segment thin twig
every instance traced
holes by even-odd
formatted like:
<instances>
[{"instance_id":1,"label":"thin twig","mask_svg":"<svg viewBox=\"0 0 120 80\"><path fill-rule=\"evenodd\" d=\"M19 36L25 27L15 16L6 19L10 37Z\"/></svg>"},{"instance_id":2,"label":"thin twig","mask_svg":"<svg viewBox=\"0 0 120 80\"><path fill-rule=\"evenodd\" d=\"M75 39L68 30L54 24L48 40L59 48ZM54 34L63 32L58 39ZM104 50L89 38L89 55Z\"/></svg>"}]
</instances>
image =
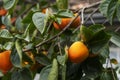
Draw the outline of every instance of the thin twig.
<instances>
[{"instance_id":1,"label":"thin twig","mask_svg":"<svg viewBox=\"0 0 120 80\"><path fill-rule=\"evenodd\" d=\"M61 56L62 54L60 42L60 37L58 35L58 43L57 43L59 50Z\"/></svg>"},{"instance_id":2,"label":"thin twig","mask_svg":"<svg viewBox=\"0 0 120 80\"><path fill-rule=\"evenodd\" d=\"M92 17L90 17L91 22L94 24L95 24L95 23Z\"/></svg>"},{"instance_id":3,"label":"thin twig","mask_svg":"<svg viewBox=\"0 0 120 80\"><path fill-rule=\"evenodd\" d=\"M116 30L115 28L115 32L118 32L120 29L120 28L119 26Z\"/></svg>"},{"instance_id":4,"label":"thin twig","mask_svg":"<svg viewBox=\"0 0 120 80\"><path fill-rule=\"evenodd\" d=\"M101 2L102 4L102 1L98 1L98 2L92 4L84 7L85 8L87 9L95 6L100 4ZM78 9L74 12L79 12L82 8Z\"/></svg>"},{"instance_id":5,"label":"thin twig","mask_svg":"<svg viewBox=\"0 0 120 80\"><path fill-rule=\"evenodd\" d=\"M86 23L90 17L92 17L95 12L98 11L99 8L96 8L86 19L84 23Z\"/></svg>"},{"instance_id":6,"label":"thin twig","mask_svg":"<svg viewBox=\"0 0 120 80\"><path fill-rule=\"evenodd\" d=\"M98 11L99 8L97 8L90 14L89 15L85 20L83 24L87 22L90 17L92 17L93 14L97 11ZM81 27L77 27L73 32L74 33Z\"/></svg>"},{"instance_id":7,"label":"thin twig","mask_svg":"<svg viewBox=\"0 0 120 80\"><path fill-rule=\"evenodd\" d=\"M82 18L81 24L84 24L84 12L85 8L83 8L81 12L81 16Z\"/></svg>"}]
</instances>

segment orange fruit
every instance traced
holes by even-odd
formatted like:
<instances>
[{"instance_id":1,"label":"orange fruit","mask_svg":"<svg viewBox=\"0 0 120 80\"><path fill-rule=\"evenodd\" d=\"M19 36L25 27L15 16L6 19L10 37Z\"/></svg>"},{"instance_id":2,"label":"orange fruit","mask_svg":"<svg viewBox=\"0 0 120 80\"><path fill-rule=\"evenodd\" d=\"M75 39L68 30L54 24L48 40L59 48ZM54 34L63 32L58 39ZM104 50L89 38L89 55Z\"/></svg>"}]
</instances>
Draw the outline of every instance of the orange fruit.
<instances>
[{"instance_id":1,"label":"orange fruit","mask_svg":"<svg viewBox=\"0 0 120 80\"><path fill-rule=\"evenodd\" d=\"M11 23L14 24L16 20L16 17L12 17L11 19Z\"/></svg>"},{"instance_id":2,"label":"orange fruit","mask_svg":"<svg viewBox=\"0 0 120 80\"><path fill-rule=\"evenodd\" d=\"M1 25L0 28L1 29L5 29L7 27L5 25Z\"/></svg>"},{"instance_id":3,"label":"orange fruit","mask_svg":"<svg viewBox=\"0 0 120 80\"><path fill-rule=\"evenodd\" d=\"M61 24L57 23L58 22L53 22L53 25L57 30L61 30L65 28L74 18L61 18ZM80 19L80 15L79 17L77 17L75 21L72 23L70 27L73 28L75 28L79 26L81 21Z\"/></svg>"},{"instance_id":4,"label":"orange fruit","mask_svg":"<svg viewBox=\"0 0 120 80\"><path fill-rule=\"evenodd\" d=\"M42 13L46 13L46 8L44 8L43 10L42 8Z\"/></svg>"},{"instance_id":5,"label":"orange fruit","mask_svg":"<svg viewBox=\"0 0 120 80\"><path fill-rule=\"evenodd\" d=\"M8 72L12 67L12 62L11 64L10 57L11 51L9 50L5 51L0 53L0 69L4 74Z\"/></svg>"},{"instance_id":6,"label":"orange fruit","mask_svg":"<svg viewBox=\"0 0 120 80\"><path fill-rule=\"evenodd\" d=\"M75 42L70 46L70 48L68 50L68 58L69 58L71 62L76 63L80 63L84 61L89 55L89 52L87 47L83 42L79 41Z\"/></svg>"},{"instance_id":7,"label":"orange fruit","mask_svg":"<svg viewBox=\"0 0 120 80\"><path fill-rule=\"evenodd\" d=\"M5 16L7 14L7 10L6 10L2 8L0 10L0 16Z\"/></svg>"}]
</instances>

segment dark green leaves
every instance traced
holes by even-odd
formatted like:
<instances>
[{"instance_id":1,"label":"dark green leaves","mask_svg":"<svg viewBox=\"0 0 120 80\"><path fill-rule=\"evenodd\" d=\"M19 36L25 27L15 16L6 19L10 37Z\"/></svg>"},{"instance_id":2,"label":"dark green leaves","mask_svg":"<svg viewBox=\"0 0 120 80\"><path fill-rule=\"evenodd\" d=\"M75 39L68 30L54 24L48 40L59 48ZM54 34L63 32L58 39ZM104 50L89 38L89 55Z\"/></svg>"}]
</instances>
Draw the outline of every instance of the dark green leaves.
<instances>
[{"instance_id":1,"label":"dark green leaves","mask_svg":"<svg viewBox=\"0 0 120 80\"><path fill-rule=\"evenodd\" d=\"M106 71L102 73L100 77L100 80L118 80L117 77L117 75L114 69L110 68L106 69L108 70L104 70ZM112 70L113 70L113 71L112 72ZM113 76L113 74L114 74L114 75Z\"/></svg>"},{"instance_id":2,"label":"dark green leaves","mask_svg":"<svg viewBox=\"0 0 120 80\"><path fill-rule=\"evenodd\" d=\"M24 18L22 21L24 23L30 23L32 20L32 16L34 12L32 11L30 11Z\"/></svg>"},{"instance_id":3,"label":"dark green leaves","mask_svg":"<svg viewBox=\"0 0 120 80\"><path fill-rule=\"evenodd\" d=\"M46 15L42 13L38 12L37 12L33 14L32 19L33 22L36 27L41 33L42 34L44 32L46 24Z\"/></svg>"},{"instance_id":4,"label":"dark green leaves","mask_svg":"<svg viewBox=\"0 0 120 80\"><path fill-rule=\"evenodd\" d=\"M12 47L11 60L12 64L16 67L17 67L21 68L22 60L22 48L19 40L16 40L15 43L14 47Z\"/></svg>"},{"instance_id":5,"label":"dark green leaves","mask_svg":"<svg viewBox=\"0 0 120 80\"><path fill-rule=\"evenodd\" d=\"M16 4L18 0L3 0L4 4L4 8L6 9L10 9Z\"/></svg>"},{"instance_id":6,"label":"dark green leaves","mask_svg":"<svg viewBox=\"0 0 120 80\"><path fill-rule=\"evenodd\" d=\"M108 7L111 1L112 0L105 0L100 4L99 9L104 16L107 16Z\"/></svg>"},{"instance_id":7,"label":"dark green leaves","mask_svg":"<svg viewBox=\"0 0 120 80\"><path fill-rule=\"evenodd\" d=\"M120 15L119 17L120 8L120 4L119 0L105 0L101 3L99 8L101 13L110 20L111 25L113 20L116 16L119 20L120 22Z\"/></svg>"},{"instance_id":8,"label":"dark green leaves","mask_svg":"<svg viewBox=\"0 0 120 80\"><path fill-rule=\"evenodd\" d=\"M68 10L61 10L56 13L58 14L55 14L55 16L60 17L64 18L62 17L68 17L66 18L70 17L74 17L74 15L72 11Z\"/></svg>"},{"instance_id":9,"label":"dark green leaves","mask_svg":"<svg viewBox=\"0 0 120 80\"><path fill-rule=\"evenodd\" d=\"M93 37L88 43L88 45L90 48L92 52L93 53L97 53L101 52L101 51L104 47L105 45L106 47L106 43L107 45L109 41L111 36L105 32L103 31L99 31L101 32L96 33Z\"/></svg>"},{"instance_id":10,"label":"dark green leaves","mask_svg":"<svg viewBox=\"0 0 120 80\"><path fill-rule=\"evenodd\" d=\"M99 76L100 76L100 75L102 71L102 64L100 63L98 58L97 57L95 58L88 58L85 62L84 61L82 65L81 65L83 70L85 74L84 78L85 77L89 79L94 78L95 78Z\"/></svg>"},{"instance_id":11,"label":"dark green leaves","mask_svg":"<svg viewBox=\"0 0 120 80\"><path fill-rule=\"evenodd\" d=\"M57 5L58 9L68 9L68 0L56 0Z\"/></svg>"},{"instance_id":12,"label":"dark green leaves","mask_svg":"<svg viewBox=\"0 0 120 80\"><path fill-rule=\"evenodd\" d=\"M112 36L110 40L110 41L119 47L120 47L120 34L114 32L110 32L110 33Z\"/></svg>"},{"instance_id":13,"label":"dark green leaves","mask_svg":"<svg viewBox=\"0 0 120 80\"><path fill-rule=\"evenodd\" d=\"M32 74L30 70L27 68L23 68L21 69L17 70L19 71L15 71L12 73L11 80L33 80Z\"/></svg>"},{"instance_id":14,"label":"dark green leaves","mask_svg":"<svg viewBox=\"0 0 120 80\"><path fill-rule=\"evenodd\" d=\"M118 3L116 13L118 19L120 22L120 14L119 16L120 12L120 1L118 1Z\"/></svg>"},{"instance_id":15,"label":"dark green leaves","mask_svg":"<svg viewBox=\"0 0 120 80\"><path fill-rule=\"evenodd\" d=\"M53 62L52 67L48 76L48 80L58 80L58 63L56 59L53 59Z\"/></svg>"},{"instance_id":16,"label":"dark green leaves","mask_svg":"<svg viewBox=\"0 0 120 80\"><path fill-rule=\"evenodd\" d=\"M37 56L35 58L37 62L43 65L50 65L51 63L50 59L45 55L41 53L42 54L40 54Z\"/></svg>"},{"instance_id":17,"label":"dark green leaves","mask_svg":"<svg viewBox=\"0 0 120 80\"><path fill-rule=\"evenodd\" d=\"M40 80L48 80L48 76L52 66L50 65L49 65L45 67L41 70L40 75Z\"/></svg>"},{"instance_id":18,"label":"dark green leaves","mask_svg":"<svg viewBox=\"0 0 120 80\"><path fill-rule=\"evenodd\" d=\"M84 42L88 42L93 36L93 31L89 29L82 25L80 28L80 36L82 41Z\"/></svg>"},{"instance_id":19,"label":"dark green leaves","mask_svg":"<svg viewBox=\"0 0 120 80\"><path fill-rule=\"evenodd\" d=\"M118 0L111 0L111 2L109 4L107 12L107 17L110 21L111 25L113 20L113 19L115 16L117 3Z\"/></svg>"},{"instance_id":20,"label":"dark green leaves","mask_svg":"<svg viewBox=\"0 0 120 80\"><path fill-rule=\"evenodd\" d=\"M106 28L102 25L96 24L97 25L93 25L87 28L88 27L82 26L81 25L80 32L80 36L82 41L86 43L87 43L91 53L94 53L92 54L97 53L95 54L102 52L100 51L104 50L105 46L107 45L109 41L111 36L103 30Z\"/></svg>"},{"instance_id":21,"label":"dark green leaves","mask_svg":"<svg viewBox=\"0 0 120 80\"><path fill-rule=\"evenodd\" d=\"M0 31L0 38L7 38L5 39L13 38L12 34L6 29L4 29Z\"/></svg>"},{"instance_id":22,"label":"dark green leaves","mask_svg":"<svg viewBox=\"0 0 120 80\"><path fill-rule=\"evenodd\" d=\"M19 32L23 32L23 26L21 17L18 17L15 23L15 25L17 29Z\"/></svg>"}]
</instances>

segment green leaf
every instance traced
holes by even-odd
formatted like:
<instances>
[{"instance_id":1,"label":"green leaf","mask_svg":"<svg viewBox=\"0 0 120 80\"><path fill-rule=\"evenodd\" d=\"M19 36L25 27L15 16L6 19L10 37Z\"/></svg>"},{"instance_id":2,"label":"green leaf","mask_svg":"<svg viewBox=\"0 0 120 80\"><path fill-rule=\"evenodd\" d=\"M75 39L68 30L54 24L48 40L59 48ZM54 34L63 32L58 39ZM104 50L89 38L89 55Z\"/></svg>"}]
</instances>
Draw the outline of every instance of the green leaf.
<instances>
[{"instance_id":1,"label":"green leaf","mask_svg":"<svg viewBox=\"0 0 120 80\"><path fill-rule=\"evenodd\" d=\"M10 9L16 4L18 0L3 0L4 4L4 8L6 9Z\"/></svg>"},{"instance_id":2,"label":"green leaf","mask_svg":"<svg viewBox=\"0 0 120 80\"><path fill-rule=\"evenodd\" d=\"M20 71L22 78L22 80L33 80L32 73L30 70L31 69L26 68L22 68L21 73Z\"/></svg>"},{"instance_id":3,"label":"green leaf","mask_svg":"<svg viewBox=\"0 0 120 80\"><path fill-rule=\"evenodd\" d=\"M59 17L64 18L65 17L66 18L70 18L74 17L74 15L72 11L68 10L61 10L56 13L58 14L55 14L55 16L61 18Z\"/></svg>"},{"instance_id":4,"label":"green leaf","mask_svg":"<svg viewBox=\"0 0 120 80\"><path fill-rule=\"evenodd\" d=\"M114 32L110 32L110 33L112 36L110 40L110 41L116 45L116 46L120 47L120 34Z\"/></svg>"},{"instance_id":5,"label":"green leaf","mask_svg":"<svg viewBox=\"0 0 120 80\"><path fill-rule=\"evenodd\" d=\"M33 23L30 23L25 30L24 34L23 35L24 40L29 42L32 41L32 36L36 28L35 27Z\"/></svg>"},{"instance_id":6,"label":"green leaf","mask_svg":"<svg viewBox=\"0 0 120 80\"><path fill-rule=\"evenodd\" d=\"M41 53L40 55L39 53L39 55L35 57L35 60L39 63L43 65L50 65L51 63L50 59L45 55Z\"/></svg>"},{"instance_id":7,"label":"green leaf","mask_svg":"<svg viewBox=\"0 0 120 80\"><path fill-rule=\"evenodd\" d=\"M11 80L33 80L32 74L30 70L27 68L23 68L21 69L17 70L19 71L15 71L12 73Z\"/></svg>"},{"instance_id":8,"label":"green leaf","mask_svg":"<svg viewBox=\"0 0 120 80\"><path fill-rule=\"evenodd\" d=\"M22 50L21 45L18 39L17 41L16 39L14 47L12 48L11 59L12 64L16 67L17 67L21 68L22 60Z\"/></svg>"},{"instance_id":9,"label":"green leaf","mask_svg":"<svg viewBox=\"0 0 120 80\"><path fill-rule=\"evenodd\" d=\"M41 33L42 35L44 31L46 26L46 15L42 13L38 12L37 12L33 14L32 19L33 22L36 27Z\"/></svg>"},{"instance_id":10,"label":"green leaf","mask_svg":"<svg viewBox=\"0 0 120 80\"><path fill-rule=\"evenodd\" d=\"M12 34L6 29L2 29L4 30L0 30L0 38L4 38L8 39L13 38Z\"/></svg>"},{"instance_id":11,"label":"green leaf","mask_svg":"<svg viewBox=\"0 0 120 80\"><path fill-rule=\"evenodd\" d=\"M58 9L68 9L68 0L56 0L57 5Z\"/></svg>"},{"instance_id":12,"label":"green leaf","mask_svg":"<svg viewBox=\"0 0 120 80\"><path fill-rule=\"evenodd\" d=\"M112 36L103 31L101 31L95 34L94 35L92 39L88 42L88 46L92 52L92 53L96 54L94 53L100 53L104 47L105 45L106 47L106 43L107 45L110 40L111 37Z\"/></svg>"},{"instance_id":13,"label":"green leaf","mask_svg":"<svg viewBox=\"0 0 120 80\"><path fill-rule=\"evenodd\" d=\"M109 4L110 4L111 0L102 0L104 1L100 4L99 9L102 14L106 17L107 17L107 13Z\"/></svg>"},{"instance_id":14,"label":"green leaf","mask_svg":"<svg viewBox=\"0 0 120 80\"><path fill-rule=\"evenodd\" d=\"M91 30L94 32L95 33L96 33L105 29L105 26L104 26L100 24L94 24L96 25L92 25L87 28Z\"/></svg>"},{"instance_id":15,"label":"green leaf","mask_svg":"<svg viewBox=\"0 0 120 80\"><path fill-rule=\"evenodd\" d=\"M2 17L2 22L6 27L8 29L10 29L11 25L12 27L11 23L11 19L10 21L11 16L9 15L5 15L7 16Z\"/></svg>"},{"instance_id":16,"label":"green leaf","mask_svg":"<svg viewBox=\"0 0 120 80\"><path fill-rule=\"evenodd\" d=\"M32 26L31 25L33 24L29 24L26 29L23 35L24 40L30 42L31 40L30 33L30 29Z\"/></svg>"},{"instance_id":17,"label":"green leaf","mask_svg":"<svg viewBox=\"0 0 120 80\"><path fill-rule=\"evenodd\" d=\"M48 76L50 72L52 65L49 65L45 67L41 70L40 75L40 79L38 80L47 80L48 78Z\"/></svg>"},{"instance_id":18,"label":"green leaf","mask_svg":"<svg viewBox=\"0 0 120 80\"><path fill-rule=\"evenodd\" d=\"M22 50L22 46L20 42L20 40L16 40L15 45L17 52L20 58L20 63L22 63L22 52L23 54Z\"/></svg>"},{"instance_id":19,"label":"green leaf","mask_svg":"<svg viewBox=\"0 0 120 80\"><path fill-rule=\"evenodd\" d=\"M14 45L13 42L6 42L3 47L3 48L7 50L11 50L11 49L13 46Z\"/></svg>"},{"instance_id":20,"label":"green leaf","mask_svg":"<svg viewBox=\"0 0 120 80\"><path fill-rule=\"evenodd\" d=\"M30 23L32 21L32 17L34 12L32 11L30 11L24 18L22 21L24 23Z\"/></svg>"},{"instance_id":21,"label":"green leaf","mask_svg":"<svg viewBox=\"0 0 120 80\"><path fill-rule=\"evenodd\" d=\"M16 27L18 31L22 33L23 31L23 26L21 17L18 17L15 23L15 27Z\"/></svg>"},{"instance_id":22,"label":"green leaf","mask_svg":"<svg viewBox=\"0 0 120 80\"><path fill-rule=\"evenodd\" d=\"M66 54L62 56L57 56L57 59L60 65L61 64L63 67L66 63L67 57L67 54Z\"/></svg>"},{"instance_id":23,"label":"green leaf","mask_svg":"<svg viewBox=\"0 0 120 80\"><path fill-rule=\"evenodd\" d=\"M88 42L93 36L93 31L82 25L80 28L80 35L82 41L83 39L83 42Z\"/></svg>"},{"instance_id":24,"label":"green leaf","mask_svg":"<svg viewBox=\"0 0 120 80\"><path fill-rule=\"evenodd\" d=\"M14 71L11 76L11 80L22 80L22 76L21 76L20 72Z\"/></svg>"},{"instance_id":25,"label":"green leaf","mask_svg":"<svg viewBox=\"0 0 120 80\"><path fill-rule=\"evenodd\" d=\"M120 14L119 16L120 10L120 1L118 1L116 14L119 21L120 21Z\"/></svg>"},{"instance_id":26,"label":"green leaf","mask_svg":"<svg viewBox=\"0 0 120 80\"><path fill-rule=\"evenodd\" d=\"M82 69L86 77L89 79L98 77L102 72L102 67L103 69L102 65L99 60L98 57L94 57L96 58L89 58L83 62L81 66L82 66ZM96 65L96 66L95 67L95 65Z\"/></svg>"},{"instance_id":27,"label":"green leaf","mask_svg":"<svg viewBox=\"0 0 120 80\"><path fill-rule=\"evenodd\" d=\"M11 73L8 73L4 75L5 76L0 77L1 80L11 80Z\"/></svg>"},{"instance_id":28,"label":"green leaf","mask_svg":"<svg viewBox=\"0 0 120 80\"><path fill-rule=\"evenodd\" d=\"M118 80L117 75L114 69L113 68L113 72L112 73L111 68L108 68L106 71L101 74L100 79L101 80ZM114 75L113 76L113 74L114 74Z\"/></svg>"},{"instance_id":29,"label":"green leaf","mask_svg":"<svg viewBox=\"0 0 120 80\"><path fill-rule=\"evenodd\" d=\"M105 58L108 58L109 57L109 53L110 53L108 44L106 44L101 50L101 51L100 55Z\"/></svg>"},{"instance_id":30,"label":"green leaf","mask_svg":"<svg viewBox=\"0 0 120 80\"><path fill-rule=\"evenodd\" d=\"M58 80L58 63L56 59L53 59L53 62L52 67L48 76L48 80Z\"/></svg>"},{"instance_id":31,"label":"green leaf","mask_svg":"<svg viewBox=\"0 0 120 80\"><path fill-rule=\"evenodd\" d=\"M67 69L66 63L63 67L62 65L62 80L66 80L66 67Z\"/></svg>"},{"instance_id":32,"label":"green leaf","mask_svg":"<svg viewBox=\"0 0 120 80\"><path fill-rule=\"evenodd\" d=\"M76 64L68 62L67 63L66 77L66 80L80 80L83 75L83 69L81 68L82 64Z\"/></svg>"},{"instance_id":33,"label":"green leaf","mask_svg":"<svg viewBox=\"0 0 120 80\"><path fill-rule=\"evenodd\" d=\"M115 16L116 12L116 8L118 0L111 0L111 2L109 4L107 11L107 17L110 21L111 25L113 20L113 19Z\"/></svg>"}]
</instances>

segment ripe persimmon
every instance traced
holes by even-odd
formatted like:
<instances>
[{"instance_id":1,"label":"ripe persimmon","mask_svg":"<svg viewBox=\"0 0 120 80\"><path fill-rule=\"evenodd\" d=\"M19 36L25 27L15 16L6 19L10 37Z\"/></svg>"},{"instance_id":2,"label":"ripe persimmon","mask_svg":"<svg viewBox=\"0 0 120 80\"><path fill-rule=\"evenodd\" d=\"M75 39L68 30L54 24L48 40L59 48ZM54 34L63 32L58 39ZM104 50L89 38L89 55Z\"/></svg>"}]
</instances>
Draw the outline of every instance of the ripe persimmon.
<instances>
[{"instance_id":1,"label":"ripe persimmon","mask_svg":"<svg viewBox=\"0 0 120 80\"><path fill-rule=\"evenodd\" d=\"M68 50L68 58L69 58L71 62L76 63L80 63L84 61L89 55L89 51L87 47L83 42L79 41L75 42L70 46L70 48Z\"/></svg>"},{"instance_id":2,"label":"ripe persimmon","mask_svg":"<svg viewBox=\"0 0 120 80\"><path fill-rule=\"evenodd\" d=\"M46 13L46 8L44 8L43 10L42 8L42 13Z\"/></svg>"},{"instance_id":3,"label":"ripe persimmon","mask_svg":"<svg viewBox=\"0 0 120 80\"><path fill-rule=\"evenodd\" d=\"M11 19L11 23L14 24L16 20L16 17L12 17Z\"/></svg>"},{"instance_id":4,"label":"ripe persimmon","mask_svg":"<svg viewBox=\"0 0 120 80\"><path fill-rule=\"evenodd\" d=\"M75 18L61 18L61 23L60 24L56 22L53 22L53 26L58 30L61 30L67 26L70 22L71 21ZM75 21L72 23L70 27L73 28L75 28L79 26L81 22L80 16L78 17L77 17Z\"/></svg>"},{"instance_id":5,"label":"ripe persimmon","mask_svg":"<svg viewBox=\"0 0 120 80\"><path fill-rule=\"evenodd\" d=\"M11 64L10 57L11 51L9 50L5 51L4 51L0 53L0 69L4 74L8 72L12 67L12 62Z\"/></svg>"},{"instance_id":6,"label":"ripe persimmon","mask_svg":"<svg viewBox=\"0 0 120 80\"><path fill-rule=\"evenodd\" d=\"M3 8L1 8L0 11L0 16L5 16L7 14L7 10L6 10Z\"/></svg>"},{"instance_id":7,"label":"ripe persimmon","mask_svg":"<svg viewBox=\"0 0 120 80\"><path fill-rule=\"evenodd\" d=\"M5 25L1 25L0 28L1 29L5 29L7 27Z\"/></svg>"}]
</instances>

